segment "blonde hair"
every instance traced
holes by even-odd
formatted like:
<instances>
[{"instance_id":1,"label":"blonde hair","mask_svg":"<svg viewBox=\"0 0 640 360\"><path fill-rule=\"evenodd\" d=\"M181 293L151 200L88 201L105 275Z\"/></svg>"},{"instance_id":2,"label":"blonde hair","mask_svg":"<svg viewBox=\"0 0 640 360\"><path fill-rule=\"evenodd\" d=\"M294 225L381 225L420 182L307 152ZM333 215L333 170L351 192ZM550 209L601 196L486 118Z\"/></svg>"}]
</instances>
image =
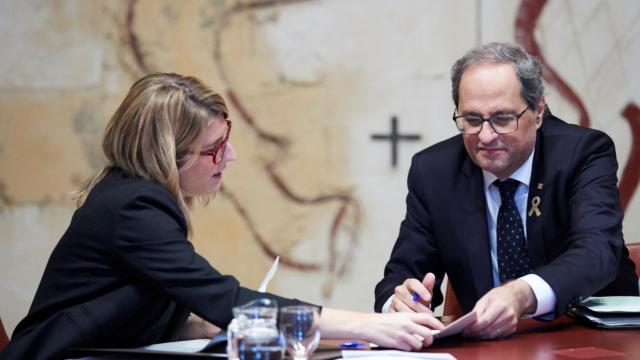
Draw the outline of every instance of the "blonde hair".
<instances>
[{"instance_id":1,"label":"blonde hair","mask_svg":"<svg viewBox=\"0 0 640 360\"><path fill-rule=\"evenodd\" d=\"M206 127L214 117L221 115L226 119L229 113L223 98L206 86L197 78L184 76L172 73L154 73L143 77L133 84L127 95L107 124L102 144L108 163L102 170L87 181L76 196L78 206L82 205L91 189L113 168L118 168L127 176L151 180L161 185L174 196L186 217L190 234L191 230L188 209L192 202L192 198L183 196L179 180L179 168L187 165L182 158L190 151L200 151L200 143Z\"/></svg>"}]
</instances>

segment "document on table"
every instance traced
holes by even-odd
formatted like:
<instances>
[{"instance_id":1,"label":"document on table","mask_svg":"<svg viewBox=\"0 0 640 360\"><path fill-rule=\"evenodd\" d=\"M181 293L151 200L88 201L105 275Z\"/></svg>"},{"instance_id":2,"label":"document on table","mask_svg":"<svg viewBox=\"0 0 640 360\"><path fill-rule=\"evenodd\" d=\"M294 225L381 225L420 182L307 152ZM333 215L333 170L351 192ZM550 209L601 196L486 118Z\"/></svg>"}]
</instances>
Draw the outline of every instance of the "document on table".
<instances>
[{"instance_id":1,"label":"document on table","mask_svg":"<svg viewBox=\"0 0 640 360\"><path fill-rule=\"evenodd\" d=\"M581 300L577 305L588 309L591 311L599 313L627 313L640 314L640 296L605 296L601 297L587 297Z\"/></svg>"},{"instance_id":2,"label":"document on table","mask_svg":"<svg viewBox=\"0 0 640 360\"><path fill-rule=\"evenodd\" d=\"M599 327L606 328L640 328L640 297L636 296L607 296L603 297L589 297L583 298L578 302L569 305L569 314L579 319L585 320Z\"/></svg>"},{"instance_id":3,"label":"document on table","mask_svg":"<svg viewBox=\"0 0 640 360\"><path fill-rule=\"evenodd\" d=\"M213 352L220 352L226 346L227 338L226 334L224 331L210 339L202 339L188 340L154 344L141 348L145 350L166 352L189 353L193 353L204 352L208 353ZM226 350L221 352L226 354Z\"/></svg>"},{"instance_id":4,"label":"document on table","mask_svg":"<svg viewBox=\"0 0 640 360\"><path fill-rule=\"evenodd\" d=\"M167 356L174 355L208 357L227 357L226 350L219 348L224 346L226 342L226 333L223 332L211 339L203 339L189 340L155 344L143 347L135 348L80 348L70 349L74 353L82 354L86 357L77 358L81 360L92 360L103 359L103 356L114 356L118 359L122 359L125 355L133 357L138 355L147 357L152 356ZM104 357L105 360L110 357Z\"/></svg>"},{"instance_id":5,"label":"document on table","mask_svg":"<svg viewBox=\"0 0 640 360\"><path fill-rule=\"evenodd\" d=\"M342 359L369 360L413 359L428 360L455 360L456 358L452 355L448 353L431 353L409 352L394 350L342 350Z\"/></svg>"},{"instance_id":6,"label":"document on table","mask_svg":"<svg viewBox=\"0 0 640 360\"><path fill-rule=\"evenodd\" d=\"M444 329L438 330L432 330L431 333L434 339L437 339L453 335L460 333L468 326L476 320L476 315L475 310L463 316L451 323L447 325Z\"/></svg>"},{"instance_id":7,"label":"document on table","mask_svg":"<svg viewBox=\"0 0 640 360\"><path fill-rule=\"evenodd\" d=\"M144 350L159 351L163 352L165 351L185 353L196 353L202 351L207 345L211 341L208 339L197 339L193 340L189 340L155 344L143 347Z\"/></svg>"}]
</instances>

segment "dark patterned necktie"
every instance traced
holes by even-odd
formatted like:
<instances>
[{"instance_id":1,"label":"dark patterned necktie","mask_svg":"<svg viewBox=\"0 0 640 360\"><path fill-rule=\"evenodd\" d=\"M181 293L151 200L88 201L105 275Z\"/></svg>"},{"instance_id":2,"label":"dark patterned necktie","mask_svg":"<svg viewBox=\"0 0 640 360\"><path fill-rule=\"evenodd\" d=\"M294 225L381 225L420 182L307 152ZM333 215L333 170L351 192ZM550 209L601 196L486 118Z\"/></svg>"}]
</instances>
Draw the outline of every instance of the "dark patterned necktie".
<instances>
[{"instance_id":1,"label":"dark patterned necktie","mask_svg":"<svg viewBox=\"0 0 640 360\"><path fill-rule=\"evenodd\" d=\"M531 271L522 221L514 200L514 195L519 184L518 180L510 179L503 181L496 180L494 183L498 188L502 199L497 218L497 257L498 261L500 282L503 283L509 280L518 278L529 273Z\"/></svg>"}]
</instances>

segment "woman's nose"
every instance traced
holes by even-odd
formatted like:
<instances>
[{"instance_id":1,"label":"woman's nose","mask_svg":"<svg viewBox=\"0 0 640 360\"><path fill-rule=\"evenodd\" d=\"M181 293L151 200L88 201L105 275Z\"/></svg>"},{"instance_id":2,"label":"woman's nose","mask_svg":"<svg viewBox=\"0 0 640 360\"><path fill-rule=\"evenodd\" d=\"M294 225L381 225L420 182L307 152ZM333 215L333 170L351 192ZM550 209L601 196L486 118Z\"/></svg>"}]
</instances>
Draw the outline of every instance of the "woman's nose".
<instances>
[{"instance_id":1,"label":"woman's nose","mask_svg":"<svg viewBox=\"0 0 640 360\"><path fill-rule=\"evenodd\" d=\"M223 160L226 161L232 161L236 159L237 154L234 147L232 146L231 142L227 142Z\"/></svg>"}]
</instances>

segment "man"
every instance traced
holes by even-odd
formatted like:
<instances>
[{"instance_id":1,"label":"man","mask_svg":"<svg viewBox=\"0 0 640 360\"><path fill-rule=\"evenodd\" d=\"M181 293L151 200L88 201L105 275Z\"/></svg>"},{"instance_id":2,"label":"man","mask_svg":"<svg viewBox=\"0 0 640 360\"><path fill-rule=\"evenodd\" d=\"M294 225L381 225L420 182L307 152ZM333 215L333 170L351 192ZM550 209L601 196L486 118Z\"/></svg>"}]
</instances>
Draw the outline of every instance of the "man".
<instances>
[{"instance_id":1,"label":"man","mask_svg":"<svg viewBox=\"0 0 640 360\"><path fill-rule=\"evenodd\" d=\"M408 178L407 212L382 280L376 287L376 311L401 311L426 312L443 302L439 287L446 272L464 312L476 311L478 319L465 330L465 335L488 339L510 335L523 315L553 317L566 311L568 304L581 295L638 295L638 281L621 233L623 216L617 189L617 164L613 141L602 132L568 124L552 115L545 104L540 65L521 48L509 44L491 43L472 50L454 64L452 71L452 93L455 106L453 119L461 134L423 150L414 156Z\"/></svg>"}]
</instances>

